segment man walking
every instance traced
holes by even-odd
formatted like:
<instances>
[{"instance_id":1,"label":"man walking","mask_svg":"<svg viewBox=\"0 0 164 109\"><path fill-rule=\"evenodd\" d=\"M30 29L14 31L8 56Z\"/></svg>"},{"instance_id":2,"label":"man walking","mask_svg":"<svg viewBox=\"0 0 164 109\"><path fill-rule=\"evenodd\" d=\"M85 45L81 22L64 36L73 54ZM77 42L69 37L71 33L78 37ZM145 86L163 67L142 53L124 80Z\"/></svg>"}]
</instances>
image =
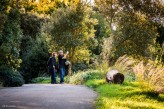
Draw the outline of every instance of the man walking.
<instances>
[{"instance_id":1,"label":"man walking","mask_svg":"<svg viewBox=\"0 0 164 109\"><path fill-rule=\"evenodd\" d=\"M60 78L60 83L63 84L64 83L65 69L66 65L65 67L66 57L68 53L68 52L64 55L63 51L61 50L59 50L58 53L59 53L58 58L59 64Z\"/></svg>"}]
</instances>

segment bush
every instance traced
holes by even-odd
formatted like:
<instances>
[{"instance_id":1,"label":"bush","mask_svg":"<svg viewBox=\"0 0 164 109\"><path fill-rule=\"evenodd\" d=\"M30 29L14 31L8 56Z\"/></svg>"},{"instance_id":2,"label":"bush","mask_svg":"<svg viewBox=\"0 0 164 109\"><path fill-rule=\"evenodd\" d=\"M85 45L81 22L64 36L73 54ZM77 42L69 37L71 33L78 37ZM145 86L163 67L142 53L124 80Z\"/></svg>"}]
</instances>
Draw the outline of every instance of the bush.
<instances>
[{"instance_id":1,"label":"bush","mask_svg":"<svg viewBox=\"0 0 164 109\"><path fill-rule=\"evenodd\" d=\"M32 79L37 77L41 74L48 73L47 70L47 61L49 57L49 53L48 50L49 50L45 37L41 35L42 36L37 36L39 37L35 40L32 40L32 43L30 47L31 47L28 51L28 52L23 54L22 59L23 61L21 65L20 71L21 71L26 83L29 83Z\"/></svg>"},{"instance_id":2,"label":"bush","mask_svg":"<svg viewBox=\"0 0 164 109\"><path fill-rule=\"evenodd\" d=\"M12 68L5 66L2 67L1 65L0 70L0 81L2 82L2 86L7 87L16 87L21 86L25 83L24 82L22 75L17 71L14 71Z\"/></svg>"},{"instance_id":3,"label":"bush","mask_svg":"<svg viewBox=\"0 0 164 109\"><path fill-rule=\"evenodd\" d=\"M104 73L101 72L97 70L90 70L83 72L79 72L71 77L70 78L70 83L73 84L82 84L88 80L97 79L101 79L105 78L105 77Z\"/></svg>"},{"instance_id":4,"label":"bush","mask_svg":"<svg viewBox=\"0 0 164 109\"><path fill-rule=\"evenodd\" d=\"M88 66L86 64L82 63L77 63L72 66L72 70L75 72L82 71L88 68Z\"/></svg>"},{"instance_id":5,"label":"bush","mask_svg":"<svg viewBox=\"0 0 164 109\"><path fill-rule=\"evenodd\" d=\"M39 77L32 79L31 82L34 83L50 83L51 79L50 81L50 77Z\"/></svg>"}]
</instances>

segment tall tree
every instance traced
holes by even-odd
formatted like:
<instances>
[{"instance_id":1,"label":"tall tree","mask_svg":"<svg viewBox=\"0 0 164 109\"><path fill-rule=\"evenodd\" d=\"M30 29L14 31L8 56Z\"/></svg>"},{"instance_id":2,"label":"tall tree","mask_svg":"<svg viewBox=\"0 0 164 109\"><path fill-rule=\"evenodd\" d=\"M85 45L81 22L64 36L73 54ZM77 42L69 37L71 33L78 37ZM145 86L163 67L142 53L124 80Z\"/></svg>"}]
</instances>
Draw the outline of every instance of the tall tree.
<instances>
[{"instance_id":1,"label":"tall tree","mask_svg":"<svg viewBox=\"0 0 164 109\"><path fill-rule=\"evenodd\" d=\"M87 51L88 47L87 45L91 37L94 37L94 25L95 25L97 21L95 19L91 18L90 17L90 8L86 5L82 3L78 3L77 5L73 5L66 8L61 8L56 11L52 16L51 18L52 22L51 26L49 26L51 31L50 32L51 37L52 35L52 39L54 42L54 46L56 46L56 49L62 49L70 51L69 57L72 62L84 60L89 56L89 52Z\"/></svg>"},{"instance_id":2,"label":"tall tree","mask_svg":"<svg viewBox=\"0 0 164 109\"><path fill-rule=\"evenodd\" d=\"M4 25L4 27L2 31L1 36L2 41L0 46L0 50L1 56L0 65L5 65L9 66L13 68L15 68L19 67L19 65L21 61L19 58L20 43L22 35L22 32L20 28L20 15L18 11L14 9L11 9L8 15L7 14L7 19Z\"/></svg>"},{"instance_id":3,"label":"tall tree","mask_svg":"<svg viewBox=\"0 0 164 109\"><path fill-rule=\"evenodd\" d=\"M124 54L128 54L132 55L132 54L149 57L152 58L154 53L156 52L155 47L155 40L158 36L158 32L157 29L161 24L162 26L162 20L164 17L164 4L159 0L154 1L150 0L134 0L136 1L128 0L96 0L96 3L100 12L104 15L109 22L109 25L111 25L111 29L113 28L111 24L114 23L117 27L117 29L114 33L113 31L111 37L108 42L113 42L107 46L111 46L112 43L112 51L110 48L110 53L114 56L119 57L119 56ZM114 51L118 51L113 54L111 53ZM110 20L113 19L115 20Z\"/></svg>"}]
</instances>

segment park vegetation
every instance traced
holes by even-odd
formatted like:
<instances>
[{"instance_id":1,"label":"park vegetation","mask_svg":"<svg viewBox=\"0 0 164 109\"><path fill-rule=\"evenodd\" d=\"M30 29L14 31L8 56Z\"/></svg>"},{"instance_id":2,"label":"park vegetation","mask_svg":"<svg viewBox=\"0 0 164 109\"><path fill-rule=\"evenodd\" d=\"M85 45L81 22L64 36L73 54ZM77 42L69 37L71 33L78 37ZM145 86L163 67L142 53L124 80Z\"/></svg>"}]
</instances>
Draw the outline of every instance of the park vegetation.
<instances>
[{"instance_id":1,"label":"park vegetation","mask_svg":"<svg viewBox=\"0 0 164 109\"><path fill-rule=\"evenodd\" d=\"M94 89L100 95L96 102L98 109L118 109L118 107L125 108L136 108L159 109L164 106L162 103L164 99L164 17L164 3L160 0L95 0L94 5L84 0L0 0L0 85L7 87L21 86L25 83L50 83L49 75L47 71L47 61L51 53L51 52L60 50L69 51L68 59L72 64L72 75L66 77L66 83L77 84L84 84ZM105 81L106 72L113 69L115 69L125 75L125 82L121 85L107 84Z\"/></svg>"}]
</instances>

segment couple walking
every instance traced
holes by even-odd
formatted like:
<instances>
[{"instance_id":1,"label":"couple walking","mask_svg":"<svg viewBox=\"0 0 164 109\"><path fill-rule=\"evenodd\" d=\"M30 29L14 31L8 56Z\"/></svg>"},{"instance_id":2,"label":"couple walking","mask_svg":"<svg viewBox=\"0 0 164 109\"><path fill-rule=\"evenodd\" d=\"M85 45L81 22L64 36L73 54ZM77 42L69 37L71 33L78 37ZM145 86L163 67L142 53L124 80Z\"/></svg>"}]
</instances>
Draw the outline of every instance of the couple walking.
<instances>
[{"instance_id":1,"label":"couple walking","mask_svg":"<svg viewBox=\"0 0 164 109\"><path fill-rule=\"evenodd\" d=\"M56 73L59 69L60 75L60 83L63 84L64 82L64 78L66 71L65 67L66 69L66 58L68 54L68 51L65 55L62 50L59 50L57 54L57 52L53 52L52 55L49 59L47 63L48 64L48 68L49 72L51 75L51 84L56 84ZM58 64L56 58L56 56L58 59Z\"/></svg>"}]
</instances>

